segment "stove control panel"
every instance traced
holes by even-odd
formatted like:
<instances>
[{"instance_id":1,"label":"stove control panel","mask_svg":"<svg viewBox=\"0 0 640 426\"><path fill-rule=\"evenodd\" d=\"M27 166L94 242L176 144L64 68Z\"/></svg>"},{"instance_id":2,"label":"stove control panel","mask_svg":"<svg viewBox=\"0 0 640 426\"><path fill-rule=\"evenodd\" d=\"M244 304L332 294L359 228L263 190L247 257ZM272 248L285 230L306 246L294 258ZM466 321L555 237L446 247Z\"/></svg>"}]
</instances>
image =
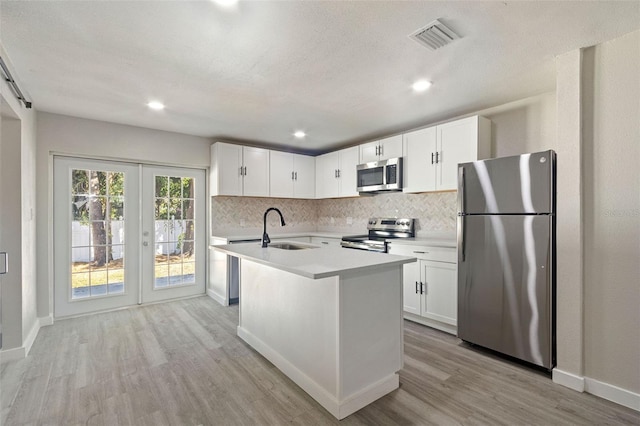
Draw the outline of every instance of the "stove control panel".
<instances>
[{"instance_id":1,"label":"stove control panel","mask_svg":"<svg viewBox=\"0 0 640 426\"><path fill-rule=\"evenodd\" d=\"M392 231L401 232L414 233L415 219L405 218L369 218L367 229L375 231Z\"/></svg>"}]
</instances>

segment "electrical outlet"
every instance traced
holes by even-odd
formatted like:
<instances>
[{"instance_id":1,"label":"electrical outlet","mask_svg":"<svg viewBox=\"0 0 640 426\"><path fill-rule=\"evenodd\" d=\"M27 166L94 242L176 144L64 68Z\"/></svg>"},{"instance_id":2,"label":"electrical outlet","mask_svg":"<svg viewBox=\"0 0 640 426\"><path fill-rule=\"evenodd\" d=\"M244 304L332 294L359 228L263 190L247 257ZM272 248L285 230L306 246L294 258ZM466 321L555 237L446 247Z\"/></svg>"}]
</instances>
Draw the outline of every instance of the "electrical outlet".
<instances>
[{"instance_id":1,"label":"electrical outlet","mask_svg":"<svg viewBox=\"0 0 640 426\"><path fill-rule=\"evenodd\" d=\"M353 218L351 217L347 217L346 220L346 224L348 225L352 225L353 223Z\"/></svg>"},{"instance_id":2,"label":"electrical outlet","mask_svg":"<svg viewBox=\"0 0 640 426\"><path fill-rule=\"evenodd\" d=\"M243 218L241 218L240 221L240 225L241 227L245 227L246 225L245 219Z\"/></svg>"}]
</instances>

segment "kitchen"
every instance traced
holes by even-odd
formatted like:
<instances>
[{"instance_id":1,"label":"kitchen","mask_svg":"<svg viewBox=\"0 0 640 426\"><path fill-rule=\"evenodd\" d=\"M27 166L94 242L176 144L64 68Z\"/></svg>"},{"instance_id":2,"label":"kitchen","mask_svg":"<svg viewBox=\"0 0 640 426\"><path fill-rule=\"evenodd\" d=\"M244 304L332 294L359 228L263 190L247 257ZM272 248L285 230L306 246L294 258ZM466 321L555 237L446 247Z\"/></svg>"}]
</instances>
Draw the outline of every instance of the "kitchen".
<instances>
[{"instance_id":1,"label":"kitchen","mask_svg":"<svg viewBox=\"0 0 640 426\"><path fill-rule=\"evenodd\" d=\"M558 232L559 282L566 283L559 290L560 315L558 327L559 349L558 367L570 388L597 393L603 384L613 384L625 399L639 391L635 382L638 355L633 338L636 315L633 308L637 290L630 286L636 276L636 269L609 267L612 253L624 259L635 250L633 204L625 188L637 177L630 171L618 180L606 170L635 170L620 164L633 164L635 153L622 157L620 151L634 153L634 145L624 142L626 135L635 135L633 115L604 113L607 102L631 102L628 111L634 111L634 73L616 62L620 55L632 57L637 37L636 33L619 39L613 37L598 42L595 48L573 50L555 58L555 85L544 93L491 103L494 107L469 106L466 111L442 116L423 124L436 124L474 114L486 117L493 122L492 156L499 156L554 149L559 155L559 193L566 202L559 204ZM24 191L23 217L28 218L30 206L48 206L48 165L50 152L113 158L113 151L130 152L127 141L137 140L140 147L128 156L132 158L151 158L163 164L190 164L205 168L209 166L210 139L149 130L70 116L64 113L38 112L37 121L7 96L6 100L23 118L24 162L20 169ZM318 200L283 200L277 204L294 227L308 226L352 234L362 233L369 217L399 215L418 218L423 229L449 233L455 230L455 195L449 193L379 195L374 197ZM33 256L24 256L21 267L25 270L23 291L3 297L3 316L17 315L13 321L3 321L8 347L23 348L28 341L35 321L53 321L50 304L51 284L48 280L52 266L48 260L48 238L49 220L40 207L35 219L23 222L22 244L33 252ZM220 227L261 228L262 213L276 201L251 197L241 199L220 197L210 208L219 210ZM604 92L585 93L593 110L578 108L581 90L575 77L583 73L595 82L629 82L626 86L601 87ZM594 117L593 122L608 126L580 131L581 117ZM598 66L611 65L616 71L580 65L582 56ZM610 150L602 140L618 140L626 149ZM589 191L582 193L580 180L574 178L583 169L587 172L582 183ZM597 227L582 229L581 222L570 217L580 217ZM599 212L614 209L622 214L605 218ZM606 190L597 183L606 178L613 179ZM6 306L22 306L17 300L26 301L17 313ZM604 295L599 282L610 282ZM246 217L234 216L234 211L247 211ZM583 139L593 141L581 148ZM20 326L16 338L12 327ZM593 162L595 155L606 161ZM3 130L10 120L3 119ZM604 194L618 198L599 198ZM597 247L609 247L604 253ZM179 140L180 150L173 145Z\"/></svg>"}]
</instances>

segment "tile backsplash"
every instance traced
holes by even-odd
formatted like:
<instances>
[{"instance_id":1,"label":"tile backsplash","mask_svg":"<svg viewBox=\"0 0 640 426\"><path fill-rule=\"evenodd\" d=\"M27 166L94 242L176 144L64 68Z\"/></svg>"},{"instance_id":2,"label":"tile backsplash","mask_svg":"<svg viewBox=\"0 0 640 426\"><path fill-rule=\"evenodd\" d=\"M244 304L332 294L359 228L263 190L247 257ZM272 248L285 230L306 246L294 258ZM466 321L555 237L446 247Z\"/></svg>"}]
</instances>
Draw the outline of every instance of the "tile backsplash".
<instances>
[{"instance_id":1,"label":"tile backsplash","mask_svg":"<svg viewBox=\"0 0 640 426\"><path fill-rule=\"evenodd\" d=\"M340 227L351 226L359 232L366 229L367 221L370 217L404 217L417 219L417 232L454 232L456 228L456 192L427 193L409 194L398 192L342 199L333 199L317 200L317 219L318 229L327 229L333 227ZM351 218L352 225L348 225L348 218Z\"/></svg>"},{"instance_id":2,"label":"tile backsplash","mask_svg":"<svg viewBox=\"0 0 640 426\"><path fill-rule=\"evenodd\" d=\"M236 232L243 229L261 229L264 211L270 207L278 207L282 212L290 231L305 230L312 230L361 233L366 231L367 219L376 216L417 218L417 234L436 233L454 233L456 228L456 192L450 192L407 194L399 192L360 197L314 200L220 196L211 198L212 227L214 231ZM267 220L270 228L278 225L278 215L271 212Z\"/></svg>"}]
</instances>

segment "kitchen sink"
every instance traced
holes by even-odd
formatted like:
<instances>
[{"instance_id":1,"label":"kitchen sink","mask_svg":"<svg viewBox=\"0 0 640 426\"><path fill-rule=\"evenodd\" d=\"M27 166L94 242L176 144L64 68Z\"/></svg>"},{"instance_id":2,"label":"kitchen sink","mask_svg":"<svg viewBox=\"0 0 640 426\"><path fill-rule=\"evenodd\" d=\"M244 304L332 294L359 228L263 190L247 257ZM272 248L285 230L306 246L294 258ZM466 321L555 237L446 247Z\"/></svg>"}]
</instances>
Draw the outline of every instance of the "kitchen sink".
<instances>
[{"instance_id":1,"label":"kitchen sink","mask_svg":"<svg viewBox=\"0 0 640 426\"><path fill-rule=\"evenodd\" d=\"M307 245L294 243L282 242L284 243L277 243L269 244L269 246L267 247L288 250L295 250L310 249L319 248L311 245Z\"/></svg>"}]
</instances>

